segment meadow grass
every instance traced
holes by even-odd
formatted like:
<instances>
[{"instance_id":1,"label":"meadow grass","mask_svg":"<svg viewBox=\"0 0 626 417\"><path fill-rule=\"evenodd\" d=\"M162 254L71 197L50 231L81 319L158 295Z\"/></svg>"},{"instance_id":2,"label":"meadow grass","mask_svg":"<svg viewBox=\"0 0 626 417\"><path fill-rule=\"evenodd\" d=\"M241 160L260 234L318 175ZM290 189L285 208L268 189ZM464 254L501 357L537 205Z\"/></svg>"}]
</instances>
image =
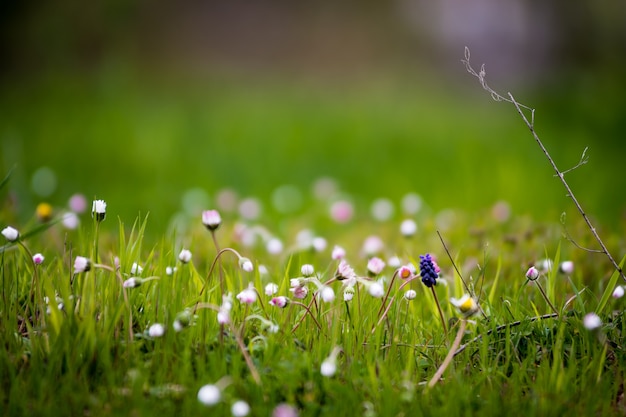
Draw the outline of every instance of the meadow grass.
<instances>
[{"instance_id":1,"label":"meadow grass","mask_svg":"<svg viewBox=\"0 0 626 417\"><path fill-rule=\"evenodd\" d=\"M0 407L3 415L232 415L231 407L239 398L251 406L250 416L285 416L285 403L302 416L329 415L397 416L404 415L624 415L623 299L612 296L621 279L604 256L580 250L563 237L563 226L583 247L595 247L586 225L564 206L569 203L541 157L523 132L509 129L514 114L499 113L457 97L406 87L406 91L344 89L322 93L315 89L282 89L279 85L242 87L209 85L179 97L158 89L135 89L105 76L97 84L75 79L10 89L2 95L0 122L5 170L20 162L1 184L0 227L14 226L21 237L0 247L1 306L0 313ZM626 250L619 221L621 176L594 166L594 182L576 170L568 177L593 215L608 248L621 259ZM37 201L30 190L29 175L42 165L52 168L62 180L50 201L57 208L68 195L78 191L107 200L106 218L100 223L84 212L79 228L65 228L60 208L53 219L41 222L32 214ZM189 198L188 189L217 191L226 185L243 196L259 196L266 210L255 220L225 209L214 237L202 223L201 211L218 206L218 199ZM397 211L384 220L375 220L362 209L381 196L394 202L417 190L427 204L419 211ZM421 284L418 267L408 279L393 278L400 264L418 266L425 253L436 255L442 278L432 290ZM360 278L351 301L344 301L345 281L335 279L341 262L330 255L335 244L346 249L345 259ZM572 143L558 154L559 163L576 162L591 132L565 129ZM282 213L269 202L281 199L276 186L291 184L301 193L299 209ZM337 194L319 197L307 189L320 174L341 179ZM328 212L337 199L353 203L357 213L346 223L333 220ZM449 301L469 293L482 311L467 318ZM213 406L197 400L201 387L217 384L222 396ZM609 166L618 157L606 143L595 158ZM380 273L368 274L368 260L376 255L388 263ZM298 278L309 289L305 299L295 299L291 279ZM411 217L419 226L412 236L402 236L400 222ZM429 384L451 350L457 352L439 380ZM525 276L533 264L542 271L537 281L529 282ZM603 324L589 330L588 313L597 313ZM92 268L81 273L76 257L89 258ZM371 295L372 282L381 282L385 296ZM564 127L546 122L547 138ZM313 265L314 276L303 279L302 265ZM371 235L379 238L383 246L368 250ZM558 270L564 261L573 261L573 273ZM459 346L452 346L462 322L465 327ZM252 271L243 270L240 256L252 261ZM278 295L291 299L284 308L278 307ZM180 261L183 248L191 252L191 261ZM277 294L264 293L269 283L277 284ZM274 237L282 243L280 250L267 246ZM564 224L555 221L561 211L569 212ZM42 264L32 260L36 252L45 255ZM497 200L510 201L513 214ZM414 300L404 296L409 289L416 291Z\"/></svg>"},{"instance_id":2,"label":"meadow grass","mask_svg":"<svg viewBox=\"0 0 626 417\"><path fill-rule=\"evenodd\" d=\"M480 215L480 229L472 217L443 235L461 275L456 273L437 235L437 225L426 216L418 217L419 231L409 238L398 233L398 221L389 221L372 230L372 221L358 220L324 229L325 248L296 236L303 222L297 218L285 218L283 239L287 249L278 254L268 254L261 238L254 245L241 240L241 223L224 221L214 233L222 248L233 248L255 264L252 272L243 271L237 255L225 249L212 270L217 251L199 216L182 236L163 236L157 243L144 241L150 217L139 218L132 225L107 217L103 222L87 221L77 230L65 230L57 222L3 246L0 255L2 283L2 407L5 415L189 415L203 413L230 415L230 406L239 398L251 405L251 415L270 415L279 404L287 403L304 415L500 415L504 412L515 415L623 415L623 300L600 296L614 292L606 285L611 269L606 261L574 248L559 237L559 224L539 224L529 229L524 219L498 220ZM387 265L379 275L367 274L368 256L399 257L403 264L419 265L418 254L436 253L443 281L434 287L449 331L444 332L432 292L420 282L418 270L409 281L393 277L396 268ZM339 263L329 253L335 244L343 246L356 275L363 277L350 301L343 301L343 283L335 280ZM462 340L463 346L439 382L430 389L427 385L450 350L461 320L469 320ZM485 314L464 318L448 301L465 293L463 279ZM309 278L307 297L299 301L289 289L304 263L314 266L314 279ZM208 409L196 396L202 385L223 384L221 400ZM553 261L534 284L524 276L529 265L545 265L544 258ZM384 246L366 255L362 240L371 234L381 235ZM582 317L597 310L604 324L592 331L585 327ZM381 278L389 298L372 297L367 288ZM257 299L249 305L235 298L252 285ZM535 286L540 282L560 317L548 317L550 307ZM77 273L76 256L91 258L91 270ZM561 274L558 267L564 259L574 261L574 273ZM287 296L293 301L282 308L271 305L273 296ZM45 261L37 266L31 258L33 252L45 247ZM220 291L220 273L224 276L225 292L232 295L228 309ZM192 252L191 262L183 263L178 258L183 246ZM335 297L326 301L319 294L326 285L334 290ZM165 333L151 336L148 329L156 323L164 325ZM268 296L263 289L271 281L279 286L276 295ZM144 282L129 289L123 283L133 275ZM329 359L337 372L323 372L321 366ZM416 299L408 300L403 294L410 288L416 291ZM218 323L218 311L227 313L228 323ZM471 237L460 229L476 227ZM134 262L143 268L131 275ZM390 307L384 317L382 303Z\"/></svg>"}]
</instances>

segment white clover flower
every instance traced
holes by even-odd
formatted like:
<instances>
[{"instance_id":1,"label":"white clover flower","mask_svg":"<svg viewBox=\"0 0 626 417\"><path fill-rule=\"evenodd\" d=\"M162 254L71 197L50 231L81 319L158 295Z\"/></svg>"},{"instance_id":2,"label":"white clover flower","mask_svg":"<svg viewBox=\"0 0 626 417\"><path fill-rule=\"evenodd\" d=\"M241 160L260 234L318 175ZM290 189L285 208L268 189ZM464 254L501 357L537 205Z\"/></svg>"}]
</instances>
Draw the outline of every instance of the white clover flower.
<instances>
[{"instance_id":1,"label":"white clover flower","mask_svg":"<svg viewBox=\"0 0 626 417\"><path fill-rule=\"evenodd\" d=\"M242 400L237 400L239 401L234 402L231 407L231 412L233 416L234 417L246 417L250 412L250 407L248 403Z\"/></svg>"},{"instance_id":2,"label":"white clover flower","mask_svg":"<svg viewBox=\"0 0 626 417\"><path fill-rule=\"evenodd\" d=\"M314 272L314 268L313 265L309 264L303 264L301 268L301 272L304 277L309 277L313 276Z\"/></svg>"},{"instance_id":3,"label":"white clover flower","mask_svg":"<svg viewBox=\"0 0 626 417\"><path fill-rule=\"evenodd\" d=\"M270 282L265 286L264 291L267 296L271 296L277 293L279 288L278 285L272 282Z\"/></svg>"},{"instance_id":4,"label":"white clover flower","mask_svg":"<svg viewBox=\"0 0 626 417\"><path fill-rule=\"evenodd\" d=\"M170 276L174 274L174 272L178 269L175 267L167 266L166 269L166 275Z\"/></svg>"},{"instance_id":5,"label":"white clover flower","mask_svg":"<svg viewBox=\"0 0 626 417\"><path fill-rule=\"evenodd\" d=\"M2 234L8 241L12 242L16 241L19 237L19 233L18 230L10 226L8 226L2 230Z\"/></svg>"},{"instance_id":6,"label":"white clover flower","mask_svg":"<svg viewBox=\"0 0 626 417\"><path fill-rule=\"evenodd\" d=\"M410 289L405 292L404 297L408 300L412 300L416 298L417 297L417 293L415 290L411 289Z\"/></svg>"},{"instance_id":7,"label":"white clover flower","mask_svg":"<svg viewBox=\"0 0 626 417\"><path fill-rule=\"evenodd\" d=\"M613 298L614 298L618 299L623 297L625 293L625 290L623 286L617 286L614 290L612 294Z\"/></svg>"},{"instance_id":8,"label":"white clover flower","mask_svg":"<svg viewBox=\"0 0 626 417\"><path fill-rule=\"evenodd\" d=\"M401 223L400 227L400 231L402 235L408 238L408 237L412 237L417 231L417 224L414 220L410 219L406 219Z\"/></svg>"},{"instance_id":9,"label":"white clover flower","mask_svg":"<svg viewBox=\"0 0 626 417\"><path fill-rule=\"evenodd\" d=\"M217 404L221 399L221 391L216 385L208 384L201 387L198 392L197 397L202 404L206 406L212 406Z\"/></svg>"},{"instance_id":10,"label":"white clover flower","mask_svg":"<svg viewBox=\"0 0 626 417\"><path fill-rule=\"evenodd\" d=\"M384 296L385 292L384 288L382 284L378 282L372 282L368 287L368 291L370 295L376 298L380 298Z\"/></svg>"},{"instance_id":11,"label":"white clover flower","mask_svg":"<svg viewBox=\"0 0 626 417\"><path fill-rule=\"evenodd\" d=\"M33 263L37 265L39 265L43 263L45 259L43 255L40 253L35 253L37 254L33 255Z\"/></svg>"},{"instance_id":12,"label":"white clover flower","mask_svg":"<svg viewBox=\"0 0 626 417\"><path fill-rule=\"evenodd\" d=\"M165 328L162 324L158 323L155 323L150 326L148 330L148 335L153 338L157 338L163 336L165 332Z\"/></svg>"},{"instance_id":13,"label":"white clover flower","mask_svg":"<svg viewBox=\"0 0 626 417\"><path fill-rule=\"evenodd\" d=\"M335 298L335 294L332 288L327 286L324 286L320 291L320 295L323 301L328 303L332 302Z\"/></svg>"},{"instance_id":14,"label":"white clover flower","mask_svg":"<svg viewBox=\"0 0 626 417\"><path fill-rule=\"evenodd\" d=\"M103 200L94 200L92 204L92 217L93 217L99 222L105 219L106 213L106 209L107 203Z\"/></svg>"},{"instance_id":15,"label":"white clover flower","mask_svg":"<svg viewBox=\"0 0 626 417\"><path fill-rule=\"evenodd\" d=\"M222 220L220 214L217 210L206 210L202 212L202 222L208 230L213 231L217 229L221 224Z\"/></svg>"},{"instance_id":16,"label":"white clover flower","mask_svg":"<svg viewBox=\"0 0 626 417\"><path fill-rule=\"evenodd\" d=\"M347 280L354 279L356 278L356 274L351 266L344 260L342 260L339 264L335 275L338 280Z\"/></svg>"},{"instance_id":17,"label":"white clover flower","mask_svg":"<svg viewBox=\"0 0 626 417\"><path fill-rule=\"evenodd\" d=\"M333 249L331 254L331 258L334 260L339 260L343 259L346 255L346 252L344 248L340 246L336 245L335 245Z\"/></svg>"},{"instance_id":18,"label":"white clover flower","mask_svg":"<svg viewBox=\"0 0 626 417\"><path fill-rule=\"evenodd\" d=\"M74 273L80 273L89 271L91 268L91 262L88 258L80 256L75 257L74 269Z\"/></svg>"},{"instance_id":19,"label":"white clover flower","mask_svg":"<svg viewBox=\"0 0 626 417\"><path fill-rule=\"evenodd\" d=\"M185 264L189 263L191 261L192 255L191 251L187 249L182 249L178 257L181 262Z\"/></svg>"},{"instance_id":20,"label":"white clover flower","mask_svg":"<svg viewBox=\"0 0 626 417\"><path fill-rule=\"evenodd\" d=\"M597 314L593 313L589 313L584 316L583 320L583 324L586 329L590 331L594 331L602 326L602 322L600 318Z\"/></svg>"}]
</instances>

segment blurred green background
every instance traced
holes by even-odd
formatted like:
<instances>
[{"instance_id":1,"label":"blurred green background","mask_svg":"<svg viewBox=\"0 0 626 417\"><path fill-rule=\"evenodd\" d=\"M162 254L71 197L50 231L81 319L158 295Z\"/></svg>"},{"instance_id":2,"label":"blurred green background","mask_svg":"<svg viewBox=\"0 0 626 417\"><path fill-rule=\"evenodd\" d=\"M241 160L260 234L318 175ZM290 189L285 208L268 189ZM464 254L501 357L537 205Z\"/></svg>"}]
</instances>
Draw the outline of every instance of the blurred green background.
<instances>
[{"instance_id":1,"label":"blurred green background","mask_svg":"<svg viewBox=\"0 0 626 417\"><path fill-rule=\"evenodd\" d=\"M536 109L536 129L562 170L574 166L587 146L590 163L566 176L587 211L609 226L622 223L626 215L625 181L622 169L626 123L626 8L622 2L600 1L591 3L519 1L515 2L447 0L440 2L398 0L387 2L282 1L184 2L111 1L100 4L70 0L54 2L0 1L0 167L3 173L16 167L2 204L16 207L22 222L32 217L35 205L44 200L62 208L73 193L106 199L111 213L131 222L139 212L150 212L151 230L164 230L188 189L205 189L212 207L217 191L229 186L242 197L257 196L272 214L271 195L280 185L294 185L303 191L302 211L313 201L309 189L318 177L335 177L342 191L351 195L359 212L366 212L373 199L386 196L396 202L409 191L419 193L434 212L449 208L484 210L502 199L510 203L514 215L530 214L541 220L557 220L560 213L574 209L542 154L512 106L493 102L461 64L464 46L470 47L475 67L485 62L490 85L501 93L513 92L518 100Z\"/></svg>"}]
</instances>

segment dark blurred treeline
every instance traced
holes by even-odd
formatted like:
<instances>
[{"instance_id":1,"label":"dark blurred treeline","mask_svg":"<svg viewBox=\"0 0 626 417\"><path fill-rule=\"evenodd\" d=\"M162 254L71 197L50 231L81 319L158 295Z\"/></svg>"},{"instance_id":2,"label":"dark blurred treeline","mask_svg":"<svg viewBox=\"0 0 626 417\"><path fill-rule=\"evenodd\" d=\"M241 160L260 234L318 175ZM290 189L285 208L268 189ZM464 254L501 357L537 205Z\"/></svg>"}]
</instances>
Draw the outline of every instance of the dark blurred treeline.
<instances>
[{"instance_id":1,"label":"dark blurred treeline","mask_svg":"<svg viewBox=\"0 0 626 417\"><path fill-rule=\"evenodd\" d=\"M250 1L182 1L116 0L100 1L66 0L46 1L0 0L0 74L5 80L50 71L90 71L113 62L145 70L178 69L201 72L206 71L277 72L294 74L351 75L383 70L409 71L418 67L432 67L439 73L454 64L456 72L465 44L484 62L488 62L493 75L504 74L513 79L520 75L550 78L564 72L602 68L618 73L626 66L626 2L613 0L586 2L563 0L486 0L300 1L260 0Z\"/></svg>"}]
</instances>

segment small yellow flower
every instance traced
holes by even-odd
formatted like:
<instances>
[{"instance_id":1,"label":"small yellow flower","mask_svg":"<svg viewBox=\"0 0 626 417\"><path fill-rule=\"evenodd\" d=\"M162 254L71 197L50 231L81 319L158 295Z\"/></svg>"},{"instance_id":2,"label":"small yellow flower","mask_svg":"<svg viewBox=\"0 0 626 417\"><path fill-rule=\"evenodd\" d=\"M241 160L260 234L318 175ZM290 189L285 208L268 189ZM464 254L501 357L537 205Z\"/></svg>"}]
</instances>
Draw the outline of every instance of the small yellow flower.
<instances>
[{"instance_id":1,"label":"small yellow flower","mask_svg":"<svg viewBox=\"0 0 626 417\"><path fill-rule=\"evenodd\" d=\"M478 305L474 299L470 295L464 294L460 299L452 298L450 300L453 305L465 316L467 317L471 316L475 314L479 311Z\"/></svg>"},{"instance_id":2,"label":"small yellow flower","mask_svg":"<svg viewBox=\"0 0 626 417\"><path fill-rule=\"evenodd\" d=\"M51 205L47 203L43 202L39 204L38 204L36 208L36 216L39 221L43 223L50 221L52 217L53 211L53 209Z\"/></svg>"}]
</instances>

